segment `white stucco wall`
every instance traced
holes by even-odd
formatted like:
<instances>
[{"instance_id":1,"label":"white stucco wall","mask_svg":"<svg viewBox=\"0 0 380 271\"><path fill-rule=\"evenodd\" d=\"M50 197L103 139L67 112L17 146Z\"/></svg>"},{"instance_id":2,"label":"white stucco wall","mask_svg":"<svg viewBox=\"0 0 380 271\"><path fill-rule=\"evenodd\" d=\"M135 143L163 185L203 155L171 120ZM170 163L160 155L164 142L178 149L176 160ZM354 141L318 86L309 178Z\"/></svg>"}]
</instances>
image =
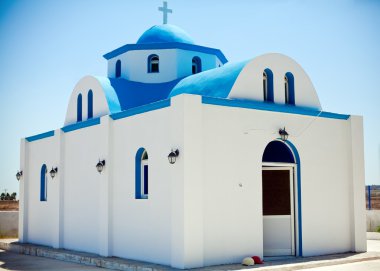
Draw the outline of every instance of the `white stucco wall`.
<instances>
[{"instance_id":1,"label":"white stucco wall","mask_svg":"<svg viewBox=\"0 0 380 271\"><path fill-rule=\"evenodd\" d=\"M0 211L0 238L18 237L18 233L19 213L18 211Z\"/></svg>"},{"instance_id":2,"label":"white stucco wall","mask_svg":"<svg viewBox=\"0 0 380 271\"><path fill-rule=\"evenodd\" d=\"M202 71L204 71L212 69L218 67L219 62L218 58L214 55L207 54L198 52L182 50L178 50L177 55L178 61L177 70L177 78L182 78L187 76L192 75L192 61L193 57L198 57L201 59Z\"/></svg>"},{"instance_id":3,"label":"white stucco wall","mask_svg":"<svg viewBox=\"0 0 380 271\"><path fill-rule=\"evenodd\" d=\"M115 78L116 63L119 59L121 62L121 77L131 81L147 83L160 83L172 81L192 74L192 58L196 56L200 57L202 61L202 71L217 67L218 63L220 62L216 56L208 54L180 49L153 49L151 50L139 50L129 51L109 60L108 61L108 77ZM148 57L153 54L159 55L159 73L148 73ZM184 65L184 63L188 63L188 65Z\"/></svg>"},{"instance_id":4,"label":"white stucco wall","mask_svg":"<svg viewBox=\"0 0 380 271\"><path fill-rule=\"evenodd\" d=\"M368 232L376 232L378 228L379 226L380 228L380 210L366 210L366 228Z\"/></svg>"},{"instance_id":5,"label":"white stucco wall","mask_svg":"<svg viewBox=\"0 0 380 271\"><path fill-rule=\"evenodd\" d=\"M88 94L91 89L93 93L93 118L109 115L111 112L110 104L108 103L106 98L105 93L110 92L113 94L111 98L117 98L113 100L118 104L118 100L116 94L111 86L107 82L107 78L100 78L105 81L100 83L99 78L92 76L85 76L78 82L74 88L70 97L67 109L64 125L65 126L76 123L77 121L77 103L78 95L81 94L82 96L82 121L88 120ZM108 88L107 90L104 88Z\"/></svg>"},{"instance_id":6,"label":"white stucco wall","mask_svg":"<svg viewBox=\"0 0 380 271\"><path fill-rule=\"evenodd\" d=\"M289 139L297 148L301 161L301 175L303 239L303 255L307 256L361 250L360 246L355 245L354 236L358 235L361 241L365 240L365 228L360 226L361 216L364 212L364 207L359 205L359 214L355 214L350 202L354 196L350 188L352 184L351 132L350 121L264 111L204 105L203 110L203 151L208 155L203 157L203 169L204 191L210 191L204 198L204 249L206 265L219 263L238 262L242 255L256 254L262 256L262 178L261 160L266 145L277 138L279 128L285 126L290 135ZM355 180L356 185L364 185L364 178ZM354 225L359 225L355 231ZM360 155L356 160L360 161Z\"/></svg>"},{"instance_id":7,"label":"white stucco wall","mask_svg":"<svg viewBox=\"0 0 380 271\"><path fill-rule=\"evenodd\" d=\"M59 165L59 158L60 154L59 149L59 129L58 135L35 141L28 143L27 160L27 170L24 170L23 182L27 182L27 190L24 191L25 202L27 205L27 212L25 215L27 218L27 225L26 232L27 242L56 247L57 239L59 235L59 203L60 199L59 188L60 184L58 176L52 180L49 174L50 169ZM40 201L40 178L41 168L44 163L47 167L47 201Z\"/></svg>"},{"instance_id":8,"label":"white stucco wall","mask_svg":"<svg viewBox=\"0 0 380 271\"><path fill-rule=\"evenodd\" d=\"M170 129L170 107L113 121L112 142L113 163L112 164L113 176L111 192L112 220L111 232L112 242L111 250L113 255L120 257L128 258L170 265L171 257L171 233L172 227L171 206L172 202L170 196L172 192L170 174L171 166L168 162L167 156L171 149L169 133ZM135 157L139 148L145 148L148 154L149 174L149 199L135 199Z\"/></svg>"},{"instance_id":9,"label":"white stucco wall","mask_svg":"<svg viewBox=\"0 0 380 271\"><path fill-rule=\"evenodd\" d=\"M263 101L263 73L266 68L269 68L273 74L273 85L274 103L281 104L285 104L285 100L284 77L287 72L291 72L294 78L295 105L298 106L310 108L317 110L321 110L321 107L317 93L310 79L301 66L288 56L276 53L271 53L258 56L247 63L239 75L234 84L228 97L229 98L244 99L248 100Z\"/></svg>"},{"instance_id":10,"label":"white stucco wall","mask_svg":"<svg viewBox=\"0 0 380 271\"><path fill-rule=\"evenodd\" d=\"M63 245L65 248L96 253L100 253L100 242L101 236L100 229L102 220L108 221L108 217L102 217L100 210L101 198L106 196L106 192L101 190L102 182L107 181L103 179L104 172L101 176L97 171L95 166L100 159L106 159L105 155L107 127L102 124L66 133L65 132L64 163L64 192L65 198L63 206L64 219L63 222Z\"/></svg>"},{"instance_id":11,"label":"white stucco wall","mask_svg":"<svg viewBox=\"0 0 380 271\"><path fill-rule=\"evenodd\" d=\"M54 136L30 142L22 141L22 152L25 156L24 176L20 183L24 190L21 207L21 241L96 253L106 256L116 256L168 265L178 268L191 268L207 265L240 262L244 256L263 255L262 194L262 155L267 144L278 137L278 130L285 126L290 140L298 150L301 161L303 248L304 256L363 250L362 231L365 239L365 227L359 222L365 210L360 206L361 196L355 192L357 188L364 185L362 158L362 118L352 116L347 120L342 120L233 107L202 104L200 95L180 95L171 99L171 106L115 120L107 116L101 117L100 124L65 133L57 129ZM149 152L149 199L135 199L135 154L141 146ZM58 173L54 181L48 176L48 201L39 202L40 170L43 162L49 167L58 166ZM174 166L168 163L167 156L172 148L179 148L180 155ZM99 159L106 159L106 166L101 175L97 172L95 166Z\"/></svg>"}]
</instances>

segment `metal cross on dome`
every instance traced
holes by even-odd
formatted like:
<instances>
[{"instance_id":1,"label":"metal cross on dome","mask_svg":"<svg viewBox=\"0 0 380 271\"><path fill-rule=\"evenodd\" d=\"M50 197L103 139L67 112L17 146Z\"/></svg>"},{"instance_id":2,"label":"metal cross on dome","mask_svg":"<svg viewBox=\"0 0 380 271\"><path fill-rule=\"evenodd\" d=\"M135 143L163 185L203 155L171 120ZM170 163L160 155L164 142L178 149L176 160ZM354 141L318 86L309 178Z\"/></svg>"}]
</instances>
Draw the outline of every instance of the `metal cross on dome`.
<instances>
[{"instance_id":1,"label":"metal cross on dome","mask_svg":"<svg viewBox=\"0 0 380 271\"><path fill-rule=\"evenodd\" d=\"M163 1L163 7L159 7L158 10L163 12L163 24L167 24L167 14L169 13L173 13L172 9L168 9L167 5L167 1Z\"/></svg>"}]
</instances>

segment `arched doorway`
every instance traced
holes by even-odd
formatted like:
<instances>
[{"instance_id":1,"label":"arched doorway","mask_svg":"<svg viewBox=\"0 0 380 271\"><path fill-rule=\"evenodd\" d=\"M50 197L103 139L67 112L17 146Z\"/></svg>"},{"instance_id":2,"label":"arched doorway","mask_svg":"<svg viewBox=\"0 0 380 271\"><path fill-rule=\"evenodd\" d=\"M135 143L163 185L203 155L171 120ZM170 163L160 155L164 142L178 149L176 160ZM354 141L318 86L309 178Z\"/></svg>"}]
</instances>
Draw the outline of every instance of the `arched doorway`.
<instances>
[{"instance_id":1,"label":"arched doorway","mask_svg":"<svg viewBox=\"0 0 380 271\"><path fill-rule=\"evenodd\" d=\"M263 244L264 256L302 256L301 224L300 213L300 203L299 156L294 146L289 141L285 142L276 140L269 143L264 150L262 161L263 165L262 169L263 221Z\"/></svg>"}]
</instances>

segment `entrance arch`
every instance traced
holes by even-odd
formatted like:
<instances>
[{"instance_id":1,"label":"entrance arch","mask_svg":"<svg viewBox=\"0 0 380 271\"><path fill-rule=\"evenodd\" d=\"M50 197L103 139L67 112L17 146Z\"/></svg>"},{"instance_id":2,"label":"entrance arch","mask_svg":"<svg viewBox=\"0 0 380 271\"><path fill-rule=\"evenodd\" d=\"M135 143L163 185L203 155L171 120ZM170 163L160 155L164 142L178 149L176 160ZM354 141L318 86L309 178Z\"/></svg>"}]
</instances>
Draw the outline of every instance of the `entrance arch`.
<instances>
[{"instance_id":1,"label":"entrance arch","mask_svg":"<svg viewBox=\"0 0 380 271\"><path fill-rule=\"evenodd\" d=\"M289 141L274 140L267 145L264 151L262 159L263 217L263 240L264 256L302 256L302 238L301 195L300 160L297 150L293 144Z\"/></svg>"}]
</instances>

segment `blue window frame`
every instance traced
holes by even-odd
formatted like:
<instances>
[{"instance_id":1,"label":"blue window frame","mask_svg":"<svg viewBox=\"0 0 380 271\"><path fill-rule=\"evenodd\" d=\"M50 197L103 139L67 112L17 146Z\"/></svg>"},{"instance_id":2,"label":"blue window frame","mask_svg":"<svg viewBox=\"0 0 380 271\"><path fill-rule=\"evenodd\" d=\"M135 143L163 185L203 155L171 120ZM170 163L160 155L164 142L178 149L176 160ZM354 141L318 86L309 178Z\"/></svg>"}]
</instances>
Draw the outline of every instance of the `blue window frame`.
<instances>
[{"instance_id":1,"label":"blue window frame","mask_svg":"<svg viewBox=\"0 0 380 271\"><path fill-rule=\"evenodd\" d=\"M263 75L263 100L266 101L270 102L274 102L273 79L273 74L271 70L267 68L267 69L264 70Z\"/></svg>"},{"instance_id":2,"label":"blue window frame","mask_svg":"<svg viewBox=\"0 0 380 271\"><path fill-rule=\"evenodd\" d=\"M287 72L285 75L284 79L285 91L285 104L294 105L295 105L295 93L294 78L293 74L291 72Z\"/></svg>"},{"instance_id":3,"label":"blue window frame","mask_svg":"<svg viewBox=\"0 0 380 271\"><path fill-rule=\"evenodd\" d=\"M94 118L93 117L93 91L90 89L87 96L88 100L88 119Z\"/></svg>"},{"instance_id":4,"label":"blue window frame","mask_svg":"<svg viewBox=\"0 0 380 271\"><path fill-rule=\"evenodd\" d=\"M121 61L119 60L117 60L115 67L115 77L117 78L121 77Z\"/></svg>"},{"instance_id":5,"label":"blue window frame","mask_svg":"<svg viewBox=\"0 0 380 271\"><path fill-rule=\"evenodd\" d=\"M82 94L79 94L77 98L77 122L81 122L82 120Z\"/></svg>"},{"instance_id":6,"label":"blue window frame","mask_svg":"<svg viewBox=\"0 0 380 271\"><path fill-rule=\"evenodd\" d=\"M45 164L43 164L41 168L40 177L40 201L47 201L47 168Z\"/></svg>"},{"instance_id":7,"label":"blue window frame","mask_svg":"<svg viewBox=\"0 0 380 271\"><path fill-rule=\"evenodd\" d=\"M135 159L135 198L138 199L148 199L148 195L149 191L148 189L149 183L149 174L148 155L147 151L143 148L141 148L137 151Z\"/></svg>"},{"instance_id":8,"label":"blue window frame","mask_svg":"<svg viewBox=\"0 0 380 271\"><path fill-rule=\"evenodd\" d=\"M202 65L201 60L198 56L194 56L196 57L193 57L192 62L192 74L194 74L198 73L202 71Z\"/></svg>"},{"instance_id":9,"label":"blue window frame","mask_svg":"<svg viewBox=\"0 0 380 271\"><path fill-rule=\"evenodd\" d=\"M159 71L159 56L154 54L148 57L148 73L158 73Z\"/></svg>"}]
</instances>

